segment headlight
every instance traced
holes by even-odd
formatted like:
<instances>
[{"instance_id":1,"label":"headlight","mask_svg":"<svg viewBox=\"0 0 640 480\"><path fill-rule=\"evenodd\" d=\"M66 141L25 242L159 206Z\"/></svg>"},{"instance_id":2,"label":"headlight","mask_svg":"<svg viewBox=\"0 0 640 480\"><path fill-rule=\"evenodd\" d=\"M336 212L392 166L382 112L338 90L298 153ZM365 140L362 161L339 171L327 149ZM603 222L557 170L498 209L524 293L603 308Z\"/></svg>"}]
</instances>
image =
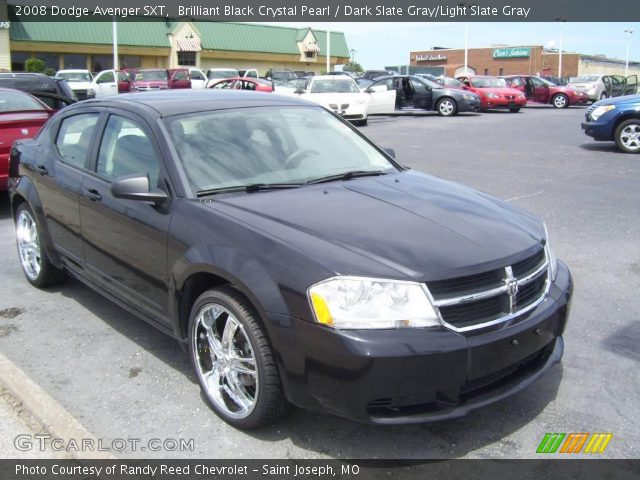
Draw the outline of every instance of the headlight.
<instances>
[{"instance_id":1,"label":"headlight","mask_svg":"<svg viewBox=\"0 0 640 480\"><path fill-rule=\"evenodd\" d=\"M464 94L463 97L466 100L470 101L475 99L480 97L478 97L474 95Z\"/></svg>"},{"instance_id":2,"label":"headlight","mask_svg":"<svg viewBox=\"0 0 640 480\"><path fill-rule=\"evenodd\" d=\"M334 277L311 286L308 290L309 300L318 323L338 329L386 329L428 327L440 326L438 316L428 297L425 285L412 282L354 277Z\"/></svg>"},{"instance_id":3,"label":"headlight","mask_svg":"<svg viewBox=\"0 0 640 480\"><path fill-rule=\"evenodd\" d=\"M545 249L547 257L549 261L549 270L551 282L556 280L558 269L558 262L557 257L554 252L551 246L551 242L546 223L543 223L544 228L545 242Z\"/></svg>"},{"instance_id":4,"label":"headlight","mask_svg":"<svg viewBox=\"0 0 640 480\"><path fill-rule=\"evenodd\" d=\"M526 98L525 94L520 94L519 93L518 98L522 99Z\"/></svg>"},{"instance_id":5,"label":"headlight","mask_svg":"<svg viewBox=\"0 0 640 480\"><path fill-rule=\"evenodd\" d=\"M488 98L497 99L501 97L497 94L493 93L486 93L486 97Z\"/></svg>"},{"instance_id":6,"label":"headlight","mask_svg":"<svg viewBox=\"0 0 640 480\"><path fill-rule=\"evenodd\" d=\"M591 112L590 116L594 121L607 112L612 110L615 109L615 105L604 105L598 107Z\"/></svg>"}]
</instances>

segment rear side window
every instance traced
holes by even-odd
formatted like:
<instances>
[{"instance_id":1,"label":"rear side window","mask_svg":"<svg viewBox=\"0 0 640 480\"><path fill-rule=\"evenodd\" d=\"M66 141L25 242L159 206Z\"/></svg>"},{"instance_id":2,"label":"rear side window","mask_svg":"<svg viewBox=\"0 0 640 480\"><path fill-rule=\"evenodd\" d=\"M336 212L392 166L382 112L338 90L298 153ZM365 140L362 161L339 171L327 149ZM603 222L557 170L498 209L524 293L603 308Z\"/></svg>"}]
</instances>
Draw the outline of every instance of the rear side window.
<instances>
[{"instance_id":1,"label":"rear side window","mask_svg":"<svg viewBox=\"0 0 640 480\"><path fill-rule=\"evenodd\" d=\"M91 142L99 116L97 113L87 113L73 116L63 119L57 136L56 145L58 151L64 162L69 164L78 168L85 168L88 155L91 148Z\"/></svg>"}]
</instances>

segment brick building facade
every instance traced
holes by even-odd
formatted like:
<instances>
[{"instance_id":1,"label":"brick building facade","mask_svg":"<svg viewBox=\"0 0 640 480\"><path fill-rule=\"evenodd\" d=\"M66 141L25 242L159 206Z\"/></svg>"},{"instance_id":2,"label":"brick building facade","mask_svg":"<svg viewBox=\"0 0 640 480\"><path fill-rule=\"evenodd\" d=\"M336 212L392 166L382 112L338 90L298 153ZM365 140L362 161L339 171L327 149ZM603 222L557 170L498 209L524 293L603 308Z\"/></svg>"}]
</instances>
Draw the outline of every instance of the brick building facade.
<instances>
[{"instance_id":1,"label":"brick building facade","mask_svg":"<svg viewBox=\"0 0 640 480\"><path fill-rule=\"evenodd\" d=\"M559 58L558 52L547 51L543 46L499 46L483 48L468 48L468 68L477 75L497 75L524 74L550 76L558 76ZM592 74L624 74L625 66L624 61L597 56L592 56L565 52L562 56L562 76L572 76ZM453 77L462 73L464 69L464 49L435 49L410 52L410 65L417 66L442 67L445 71L445 75ZM631 62L629 66L629 74L640 74L640 65L636 62Z\"/></svg>"}]
</instances>

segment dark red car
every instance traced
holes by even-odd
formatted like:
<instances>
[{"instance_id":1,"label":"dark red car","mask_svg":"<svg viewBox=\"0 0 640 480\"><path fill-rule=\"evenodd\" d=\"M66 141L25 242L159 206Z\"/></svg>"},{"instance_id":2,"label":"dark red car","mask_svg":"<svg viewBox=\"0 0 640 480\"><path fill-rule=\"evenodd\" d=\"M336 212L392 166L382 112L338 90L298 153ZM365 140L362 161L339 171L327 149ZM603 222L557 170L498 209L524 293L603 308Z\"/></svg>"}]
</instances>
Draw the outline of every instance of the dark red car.
<instances>
[{"instance_id":1,"label":"dark red car","mask_svg":"<svg viewBox=\"0 0 640 480\"><path fill-rule=\"evenodd\" d=\"M509 87L519 90L525 94L528 101L538 103L551 104L556 108L566 108L572 105L578 105L585 104L589 101L587 93L564 86L558 86L551 82L537 76L527 75L511 75L500 77L504 79Z\"/></svg>"},{"instance_id":2,"label":"dark red car","mask_svg":"<svg viewBox=\"0 0 640 480\"><path fill-rule=\"evenodd\" d=\"M240 77L235 77L221 80L210 85L208 88L217 89L229 89L244 90L266 92L273 92L273 85L271 81L260 79Z\"/></svg>"},{"instance_id":3,"label":"dark red car","mask_svg":"<svg viewBox=\"0 0 640 480\"><path fill-rule=\"evenodd\" d=\"M191 82L188 68L177 68L175 69L141 69L137 70L132 82L132 91L149 91L169 89L184 89L191 88Z\"/></svg>"},{"instance_id":4,"label":"dark red car","mask_svg":"<svg viewBox=\"0 0 640 480\"><path fill-rule=\"evenodd\" d=\"M526 96L522 91L508 87L504 79L490 76L478 76L464 75L456 78L462 83L462 88L470 91L480 96L482 109L507 109L514 114L526 105L527 100Z\"/></svg>"},{"instance_id":5,"label":"dark red car","mask_svg":"<svg viewBox=\"0 0 640 480\"><path fill-rule=\"evenodd\" d=\"M9 155L12 145L15 140L35 137L43 125L55 111L33 96L24 92L12 89L0 88L0 190L6 190L8 186Z\"/></svg>"}]
</instances>

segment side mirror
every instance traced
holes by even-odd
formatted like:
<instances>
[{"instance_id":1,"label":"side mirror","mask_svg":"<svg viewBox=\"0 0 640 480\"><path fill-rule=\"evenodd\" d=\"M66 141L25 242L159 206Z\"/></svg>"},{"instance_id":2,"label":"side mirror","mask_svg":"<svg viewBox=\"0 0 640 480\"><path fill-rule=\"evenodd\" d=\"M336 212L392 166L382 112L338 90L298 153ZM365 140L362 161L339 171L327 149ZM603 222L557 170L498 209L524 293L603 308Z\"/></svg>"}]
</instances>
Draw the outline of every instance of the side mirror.
<instances>
[{"instance_id":1,"label":"side mirror","mask_svg":"<svg viewBox=\"0 0 640 480\"><path fill-rule=\"evenodd\" d=\"M137 173L132 175L124 176L117 179L111 184L111 194L117 198L151 202L157 204L163 203L168 197L167 193L158 189L150 190L149 179L147 175L142 176Z\"/></svg>"},{"instance_id":2,"label":"side mirror","mask_svg":"<svg viewBox=\"0 0 640 480\"><path fill-rule=\"evenodd\" d=\"M394 149L390 147L382 147L383 151L388 154L388 155L394 159L396 158L396 153Z\"/></svg>"},{"instance_id":3,"label":"side mirror","mask_svg":"<svg viewBox=\"0 0 640 480\"><path fill-rule=\"evenodd\" d=\"M300 88L298 88L293 92L296 94L302 94L306 93L306 91Z\"/></svg>"},{"instance_id":4,"label":"side mirror","mask_svg":"<svg viewBox=\"0 0 640 480\"><path fill-rule=\"evenodd\" d=\"M376 91L371 87L367 87L369 88L366 88L365 92L368 93L373 93Z\"/></svg>"}]
</instances>

